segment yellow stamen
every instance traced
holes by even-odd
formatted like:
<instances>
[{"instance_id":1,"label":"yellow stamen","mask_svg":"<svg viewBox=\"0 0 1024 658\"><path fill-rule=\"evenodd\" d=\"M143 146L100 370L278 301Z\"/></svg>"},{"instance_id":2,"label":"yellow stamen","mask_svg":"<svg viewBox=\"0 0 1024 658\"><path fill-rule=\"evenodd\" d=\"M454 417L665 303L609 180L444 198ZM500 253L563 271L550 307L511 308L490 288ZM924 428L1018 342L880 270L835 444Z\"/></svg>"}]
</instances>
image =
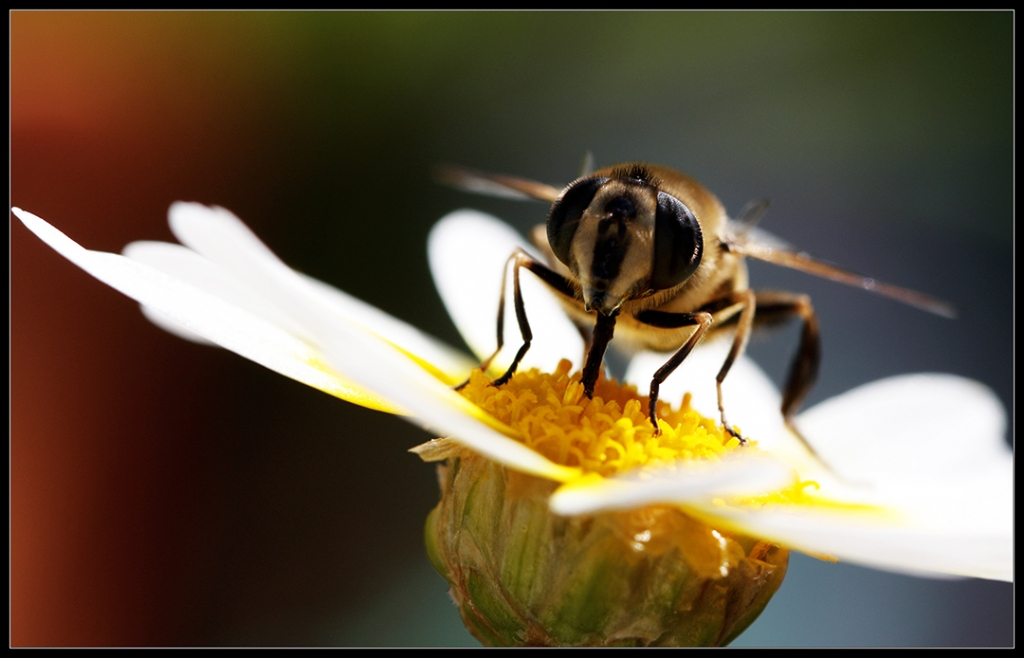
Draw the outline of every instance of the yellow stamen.
<instances>
[{"instance_id":1,"label":"yellow stamen","mask_svg":"<svg viewBox=\"0 0 1024 658\"><path fill-rule=\"evenodd\" d=\"M869 512L878 513L882 511L877 506L866 503L839 501L815 494L820 488L819 483L813 480L802 480L795 477L790 485L777 491L764 494L733 499L728 502L718 499L713 502L717 505L725 505L755 509L773 505L791 505L810 506L855 512Z\"/></svg>"},{"instance_id":2,"label":"yellow stamen","mask_svg":"<svg viewBox=\"0 0 1024 658\"><path fill-rule=\"evenodd\" d=\"M635 387L604 379L598 382L592 400L585 397L578 373L570 375L571 363L564 359L552 374L531 370L517 373L507 384L499 388L491 386L491 378L478 371L473 373L468 384L461 391L464 396L500 421L513 428L525 444L558 464L580 467L583 471L604 477L633 468L683 459L715 459L740 445L738 440L721 430L713 420L704 417L690 407L690 395L685 396L681 408L675 409L663 402L659 403L658 416L662 434L656 437L648 413L648 397L639 395Z\"/></svg>"},{"instance_id":3,"label":"yellow stamen","mask_svg":"<svg viewBox=\"0 0 1024 658\"><path fill-rule=\"evenodd\" d=\"M604 478L632 469L683 460L717 460L727 453L740 447L740 441L723 431L714 420L704 417L690 406L691 395L687 393L678 410L659 400L658 419L661 435L655 436L648 412L649 397L639 395L635 386L601 378L596 385L593 400L585 398L579 372L570 374L571 362L563 360L553 373L543 373L535 369L516 373L510 381L499 388L491 385L492 379L479 371L474 371L469 382L461 391L462 395L510 435L557 464L579 468L583 475L563 487L591 487ZM823 507L859 513L880 511L869 504L836 501L818 494L819 483L813 480L802 480L794 474L792 481L780 489L756 495L714 500L715 505L748 510L770 506ZM756 440L748 440L745 450L756 449Z\"/></svg>"}]
</instances>

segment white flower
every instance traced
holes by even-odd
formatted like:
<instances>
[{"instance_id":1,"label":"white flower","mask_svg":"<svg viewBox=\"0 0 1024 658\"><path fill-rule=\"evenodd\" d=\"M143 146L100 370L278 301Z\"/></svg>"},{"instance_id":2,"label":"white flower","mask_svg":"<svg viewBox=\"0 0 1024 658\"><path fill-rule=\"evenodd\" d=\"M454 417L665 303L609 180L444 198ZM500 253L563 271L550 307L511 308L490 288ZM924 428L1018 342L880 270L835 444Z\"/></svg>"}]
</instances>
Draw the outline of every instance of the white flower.
<instances>
[{"instance_id":1,"label":"white flower","mask_svg":"<svg viewBox=\"0 0 1024 658\"><path fill-rule=\"evenodd\" d=\"M513 469L563 483L551 498L552 510L562 514L582 514L661 503L678 505L708 522L809 553L906 573L960 575L1012 581L1012 454L1004 442L1005 412L991 391L975 382L948 375L911 375L874 382L823 403L801 414L796 422L827 466L815 459L780 421L778 392L749 359L738 360L725 384L731 418L759 447L719 461L664 464L600 477L584 476L579 467L558 464L520 442L516 431L452 389L494 347L494 322L502 268L514 246L528 246L515 232L491 217L464 210L442 218L430 237L430 261L441 295L475 357L471 357L342 292L287 268L228 210L178 202L170 209L170 225L181 244L132 242L121 255L86 250L41 219L17 208L12 211L37 236L87 272L142 304L148 318L182 337L215 343L282 374L354 403L407 416L410 421ZM522 281L535 341L521 367L553 372L561 358L579 359L583 349L580 337L545 287L528 275ZM724 357L715 343L695 351L662 388L662 399L676 401L690 390L694 409L715 417L714 376ZM626 379L644 386L665 357L644 353L633 360ZM795 479L810 492L805 501L774 501L763 494ZM506 313L504 366L519 344L512 313Z\"/></svg>"}]
</instances>

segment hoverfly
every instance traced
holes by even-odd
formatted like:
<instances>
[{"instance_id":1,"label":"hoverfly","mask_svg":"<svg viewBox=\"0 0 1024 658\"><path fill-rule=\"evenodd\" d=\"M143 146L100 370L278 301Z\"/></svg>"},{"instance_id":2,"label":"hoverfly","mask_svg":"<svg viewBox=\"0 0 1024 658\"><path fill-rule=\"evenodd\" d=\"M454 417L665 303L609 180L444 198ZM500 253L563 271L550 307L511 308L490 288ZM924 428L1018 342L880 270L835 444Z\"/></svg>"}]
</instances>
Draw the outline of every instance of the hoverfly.
<instances>
[{"instance_id":1,"label":"hoverfly","mask_svg":"<svg viewBox=\"0 0 1024 658\"><path fill-rule=\"evenodd\" d=\"M802 323L801 338L784 387L781 414L789 427L816 378L821 354L818 321L808 295L750 290L744 257L765 261L875 292L941 316L955 317L952 305L925 294L886 284L814 259L754 226L767 208L767 202L750 203L734 221L729 219L721 202L693 178L666 167L634 162L589 171L561 190L539 182L445 166L436 170L440 181L474 192L551 202L546 224L535 229L530 237L548 262L540 262L519 248L509 258L513 273L514 307L523 342L508 370L493 382L496 387L508 382L531 345L532 335L520 289L520 269L527 268L555 292L587 344L582 382L587 398L592 397L608 344L616 333L633 347L673 353L651 381L649 415L658 434L656 410L659 388L702 339L728 328L735 330L730 351L717 376L718 407L724 430L743 441L727 422L721 387L733 363L744 351L753 326L778 322L796 316ZM497 319L497 350L480 365L485 370L503 347L504 279Z\"/></svg>"}]
</instances>

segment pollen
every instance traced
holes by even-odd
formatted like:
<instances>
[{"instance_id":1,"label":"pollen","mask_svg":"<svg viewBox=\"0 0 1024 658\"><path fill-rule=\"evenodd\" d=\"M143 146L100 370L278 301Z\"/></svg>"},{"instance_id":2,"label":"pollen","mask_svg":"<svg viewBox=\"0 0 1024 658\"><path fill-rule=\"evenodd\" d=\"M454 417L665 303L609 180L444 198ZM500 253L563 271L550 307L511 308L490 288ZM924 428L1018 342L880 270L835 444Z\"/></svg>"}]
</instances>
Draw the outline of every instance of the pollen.
<instances>
[{"instance_id":1,"label":"pollen","mask_svg":"<svg viewBox=\"0 0 1024 658\"><path fill-rule=\"evenodd\" d=\"M746 497L732 501L734 505L741 505L748 508L759 509L766 506L777 505L820 505L822 500L813 494L821 487L815 480L804 480L794 477L793 481L787 486L776 491L767 493L757 496Z\"/></svg>"},{"instance_id":2,"label":"pollen","mask_svg":"<svg viewBox=\"0 0 1024 658\"><path fill-rule=\"evenodd\" d=\"M460 393L494 417L514 429L525 444L554 462L606 477L629 469L679 460L715 460L740 446L739 440L726 433L712 420L701 415L690 406L690 395L686 394L679 409L659 400L658 417L661 434L656 436L648 414L649 397L639 395L636 387L603 378L597 383L592 400L585 397L579 373L571 373L572 364L563 359L553 373L543 373L535 369L517 373L502 387L494 387L486 374L476 370Z\"/></svg>"}]
</instances>

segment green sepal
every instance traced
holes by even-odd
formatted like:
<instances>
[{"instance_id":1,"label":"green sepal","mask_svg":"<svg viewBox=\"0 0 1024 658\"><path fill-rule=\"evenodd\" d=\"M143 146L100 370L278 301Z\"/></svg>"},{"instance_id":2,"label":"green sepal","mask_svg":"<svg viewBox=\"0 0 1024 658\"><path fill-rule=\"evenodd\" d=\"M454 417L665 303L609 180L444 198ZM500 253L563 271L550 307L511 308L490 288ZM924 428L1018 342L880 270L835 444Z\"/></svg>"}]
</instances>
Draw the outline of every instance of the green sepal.
<instances>
[{"instance_id":1,"label":"green sepal","mask_svg":"<svg viewBox=\"0 0 1024 658\"><path fill-rule=\"evenodd\" d=\"M487 646L721 646L729 643L757 618L784 578L789 553L769 543L716 531L679 509L661 506L628 512L564 518L551 513L547 503L556 483L513 471L468 452L439 467L443 498L427 519L426 542L432 564L451 584L451 593L470 632Z\"/></svg>"}]
</instances>

